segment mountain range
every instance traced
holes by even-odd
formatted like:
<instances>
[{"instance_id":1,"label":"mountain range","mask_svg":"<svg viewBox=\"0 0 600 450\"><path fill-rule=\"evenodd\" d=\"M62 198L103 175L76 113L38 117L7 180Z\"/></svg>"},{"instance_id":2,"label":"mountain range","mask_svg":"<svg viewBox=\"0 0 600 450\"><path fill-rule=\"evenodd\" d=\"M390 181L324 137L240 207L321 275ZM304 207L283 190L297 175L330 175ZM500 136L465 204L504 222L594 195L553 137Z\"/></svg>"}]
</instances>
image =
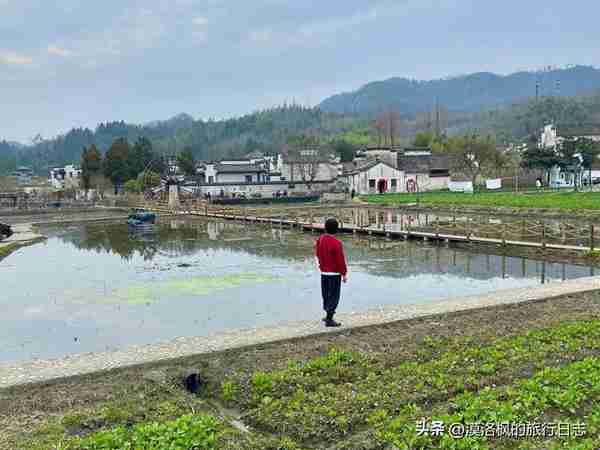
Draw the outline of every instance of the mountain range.
<instances>
[{"instance_id":1,"label":"mountain range","mask_svg":"<svg viewBox=\"0 0 600 450\"><path fill-rule=\"evenodd\" d=\"M419 114L432 111L436 104L448 112L449 133L455 133L467 130L490 131L508 141L530 134L545 121L558 120L575 126L600 123L600 70L590 66L573 66L568 68L540 71L520 72L505 76L489 73L476 73L452 78L424 81L396 78L369 83L353 92L343 93L327 98L314 108L286 105L256 112L240 117L222 120L196 120L185 112L167 120L158 120L142 125L117 121L99 124L95 129L75 128L63 135L50 139L37 138L33 143L26 145L0 140L0 174L12 171L17 163L32 166L37 173L45 173L48 167L78 162L84 146L94 144L104 153L116 138L125 137L131 142L142 136L149 138L158 152L173 154L189 146L198 159L215 159L240 156L251 151L258 150L268 153L280 151L289 136L304 133L317 134L327 139L341 136L355 143L363 143L373 138L370 122L381 112L392 110L400 112L402 119L400 134L406 142L420 126L416 118ZM535 101L536 93L541 101Z\"/></svg>"},{"instance_id":2,"label":"mountain range","mask_svg":"<svg viewBox=\"0 0 600 450\"><path fill-rule=\"evenodd\" d=\"M504 76L485 72L429 81L420 81L397 77L369 83L355 91L334 95L322 101L319 106L323 111L344 114L374 115L386 110L395 110L409 117L422 112L431 111L437 103L452 112L471 113L520 101L536 96L536 89L539 96L563 96L568 97L586 95L600 89L600 70L590 66L574 66L566 68L540 71L523 71Z\"/></svg>"}]
</instances>

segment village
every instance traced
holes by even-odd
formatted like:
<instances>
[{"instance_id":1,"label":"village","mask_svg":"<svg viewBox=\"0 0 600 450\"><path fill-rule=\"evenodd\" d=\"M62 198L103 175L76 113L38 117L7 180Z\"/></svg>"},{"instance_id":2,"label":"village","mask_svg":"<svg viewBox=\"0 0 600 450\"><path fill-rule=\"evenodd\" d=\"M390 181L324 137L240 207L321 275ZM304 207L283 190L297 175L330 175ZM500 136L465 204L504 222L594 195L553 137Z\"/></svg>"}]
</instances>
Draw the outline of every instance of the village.
<instances>
[{"instance_id":1,"label":"village","mask_svg":"<svg viewBox=\"0 0 600 450\"><path fill-rule=\"evenodd\" d=\"M165 157L167 164L159 185L149 187L146 195L154 196L164 191L167 179L175 180L183 194L206 199L224 198L253 199L312 196L333 193L348 194L349 198L375 194L410 193L437 191L472 192L477 186L454 165L450 155L434 153L430 147L366 146L357 150L351 162L341 162L340 157L322 147L309 147L268 156L256 150L241 158L212 161L196 161L193 174L184 175L175 157ZM8 205L20 198L30 198L28 204L37 205L40 199L64 199L88 201L126 192L123 185L112 186L104 180L98 187L84 191L81 182L82 170L80 164L74 164L50 169L47 180L35 176L29 167L19 167L3 184L13 186L13 191L0 193L0 200ZM600 161L595 161L587 168L583 168L582 159L575 158L569 166L554 165L545 170L518 169L513 175L491 179L477 178L477 182L489 190L501 190L504 182L518 189L519 178L522 188L533 186L551 188L591 188L600 182ZM600 133L565 137L558 134L556 125L548 124L539 133L538 148L559 153L565 139L583 139L600 143ZM514 145L498 152L515 152ZM525 151L522 147L517 149L517 154Z\"/></svg>"}]
</instances>

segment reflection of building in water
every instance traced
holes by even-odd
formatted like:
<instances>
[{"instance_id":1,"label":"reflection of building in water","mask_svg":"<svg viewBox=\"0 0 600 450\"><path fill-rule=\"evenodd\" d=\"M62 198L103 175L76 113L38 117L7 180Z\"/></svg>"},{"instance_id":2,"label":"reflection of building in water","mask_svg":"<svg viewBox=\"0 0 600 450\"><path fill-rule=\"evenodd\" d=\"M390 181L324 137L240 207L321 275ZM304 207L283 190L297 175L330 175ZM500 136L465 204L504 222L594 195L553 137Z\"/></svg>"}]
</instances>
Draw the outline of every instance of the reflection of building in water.
<instances>
[{"instance_id":1,"label":"reflection of building in water","mask_svg":"<svg viewBox=\"0 0 600 450\"><path fill-rule=\"evenodd\" d=\"M564 263L557 263L512 256L475 253L442 245L434 245L420 244L416 242L386 241L361 237L357 237L351 240L352 246L348 248L350 260L367 271L380 276L403 278L421 274L449 274L483 280L495 278L514 279L535 278L542 283L552 280L563 280L596 275L593 267L576 266Z\"/></svg>"},{"instance_id":2,"label":"reflection of building in water","mask_svg":"<svg viewBox=\"0 0 600 450\"><path fill-rule=\"evenodd\" d=\"M219 222L213 221L215 222L208 222L207 225L207 232L210 240L218 240L218 239L225 229L226 225L224 222Z\"/></svg>"},{"instance_id":3,"label":"reflection of building in water","mask_svg":"<svg viewBox=\"0 0 600 450\"><path fill-rule=\"evenodd\" d=\"M171 220L170 223L170 227L172 230L176 230L182 227L186 226L187 222L186 222L182 220Z\"/></svg>"},{"instance_id":4,"label":"reflection of building in water","mask_svg":"<svg viewBox=\"0 0 600 450\"><path fill-rule=\"evenodd\" d=\"M434 214L420 213L416 212L411 214L405 214L398 213L392 209L386 210L362 208L357 208L352 211L352 224L356 226L365 227L385 228L391 231L401 231L413 227L420 227L429 226L437 221L450 223L454 218L447 216L441 216Z\"/></svg>"}]
</instances>

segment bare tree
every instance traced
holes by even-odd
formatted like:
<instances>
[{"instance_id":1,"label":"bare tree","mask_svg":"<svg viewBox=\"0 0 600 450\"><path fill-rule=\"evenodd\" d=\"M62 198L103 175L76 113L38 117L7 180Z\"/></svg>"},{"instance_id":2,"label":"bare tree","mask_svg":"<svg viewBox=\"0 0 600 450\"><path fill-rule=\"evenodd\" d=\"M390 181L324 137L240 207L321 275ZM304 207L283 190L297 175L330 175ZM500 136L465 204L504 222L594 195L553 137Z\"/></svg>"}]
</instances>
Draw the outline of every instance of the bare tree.
<instances>
[{"instance_id":1,"label":"bare tree","mask_svg":"<svg viewBox=\"0 0 600 450\"><path fill-rule=\"evenodd\" d=\"M401 124L400 121L400 113L396 111L391 110L384 112L377 117L373 125L377 133L378 141L378 145L386 145L395 146L398 141L399 143L399 132Z\"/></svg>"},{"instance_id":2,"label":"bare tree","mask_svg":"<svg viewBox=\"0 0 600 450\"><path fill-rule=\"evenodd\" d=\"M319 169L323 163L327 162L327 153L324 147L320 143L318 136L312 135L310 136L303 136L295 137L290 139L287 147L287 158L290 169L290 181L294 181L295 175L298 174L301 181L311 190L315 181L317 180L319 173Z\"/></svg>"},{"instance_id":3,"label":"bare tree","mask_svg":"<svg viewBox=\"0 0 600 450\"><path fill-rule=\"evenodd\" d=\"M382 117L383 116L379 116L373 121L372 126L375 132L376 133L378 146L384 145L382 141L385 141L385 123Z\"/></svg>"},{"instance_id":4,"label":"bare tree","mask_svg":"<svg viewBox=\"0 0 600 450\"><path fill-rule=\"evenodd\" d=\"M474 185L486 167L493 166L497 151L494 140L490 137L481 137L474 134L472 135L466 135L461 137L451 138L448 143L448 150L452 158L453 171L460 172L469 177Z\"/></svg>"}]
</instances>

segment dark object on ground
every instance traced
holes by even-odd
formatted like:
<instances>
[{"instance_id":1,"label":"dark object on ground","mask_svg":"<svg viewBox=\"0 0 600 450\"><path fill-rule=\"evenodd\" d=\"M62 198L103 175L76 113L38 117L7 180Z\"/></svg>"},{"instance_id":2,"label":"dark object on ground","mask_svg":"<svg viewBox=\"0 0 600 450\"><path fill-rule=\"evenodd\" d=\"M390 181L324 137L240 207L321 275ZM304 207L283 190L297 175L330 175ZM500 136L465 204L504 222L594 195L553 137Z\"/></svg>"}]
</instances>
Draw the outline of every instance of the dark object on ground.
<instances>
[{"instance_id":1,"label":"dark object on ground","mask_svg":"<svg viewBox=\"0 0 600 450\"><path fill-rule=\"evenodd\" d=\"M342 324L338 322L332 319L330 320L325 321L325 326L328 327L340 327L341 325Z\"/></svg>"},{"instance_id":2,"label":"dark object on ground","mask_svg":"<svg viewBox=\"0 0 600 450\"><path fill-rule=\"evenodd\" d=\"M185 376L183 381L185 387L188 392L195 394L199 394L205 384L205 382L200 375L196 372L191 372Z\"/></svg>"},{"instance_id":3,"label":"dark object on ground","mask_svg":"<svg viewBox=\"0 0 600 450\"><path fill-rule=\"evenodd\" d=\"M11 236L13 233L11 226L6 224L0 223L0 239L6 238Z\"/></svg>"},{"instance_id":4,"label":"dark object on ground","mask_svg":"<svg viewBox=\"0 0 600 450\"><path fill-rule=\"evenodd\" d=\"M187 263L181 263L177 265L177 267L184 268L192 267L191 266L191 264Z\"/></svg>"}]
</instances>

